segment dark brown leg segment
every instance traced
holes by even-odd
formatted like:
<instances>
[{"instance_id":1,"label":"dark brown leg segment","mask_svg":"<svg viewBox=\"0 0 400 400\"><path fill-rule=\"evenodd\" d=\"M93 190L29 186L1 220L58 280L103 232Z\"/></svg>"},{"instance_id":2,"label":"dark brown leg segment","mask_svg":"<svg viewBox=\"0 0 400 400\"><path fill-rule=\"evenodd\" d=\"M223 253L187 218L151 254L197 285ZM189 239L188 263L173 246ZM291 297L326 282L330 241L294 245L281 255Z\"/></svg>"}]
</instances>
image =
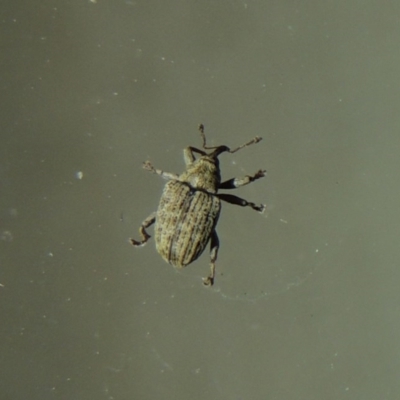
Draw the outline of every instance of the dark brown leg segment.
<instances>
[{"instance_id":1,"label":"dark brown leg segment","mask_svg":"<svg viewBox=\"0 0 400 400\"><path fill-rule=\"evenodd\" d=\"M217 194L218 198L219 198L224 201L237 205L244 207L248 206L257 211L261 213L265 210L266 206L265 204L256 205L255 203L249 202L244 199L240 198L240 197L228 194Z\"/></svg>"},{"instance_id":2,"label":"dark brown leg segment","mask_svg":"<svg viewBox=\"0 0 400 400\"><path fill-rule=\"evenodd\" d=\"M145 229L149 227L155 222L156 216L156 212L154 212L146 218L142 223L141 227L139 228L140 238L141 236L141 241L137 241L131 238L130 240L133 246L141 246L145 245L148 240L151 236L147 233Z\"/></svg>"},{"instance_id":3,"label":"dark brown leg segment","mask_svg":"<svg viewBox=\"0 0 400 400\"><path fill-rule=\"evenodd\" d=\"M214 282L215 272L215 263L217 259L218 252L219 246L219 239L217 234L215 230L214 230L211 235L210 246L210 259L211 257L210 270L211 270L210 274L207 278L203 278L203 282L205 286L212 286Z\"/></svg>"}]
</instances>

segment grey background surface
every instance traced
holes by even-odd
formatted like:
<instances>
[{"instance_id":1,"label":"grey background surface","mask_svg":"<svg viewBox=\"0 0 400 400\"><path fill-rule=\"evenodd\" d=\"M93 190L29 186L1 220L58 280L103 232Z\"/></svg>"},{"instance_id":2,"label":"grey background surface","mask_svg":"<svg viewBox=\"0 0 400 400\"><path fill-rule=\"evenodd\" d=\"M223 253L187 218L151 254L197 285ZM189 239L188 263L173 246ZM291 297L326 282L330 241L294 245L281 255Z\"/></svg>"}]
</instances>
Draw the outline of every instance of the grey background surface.
<instances>
[{"instance_id":1,"label":"grey background surface","mask_svg":"<svg viewBox=\"0 0 400 400\"><path fill-rule=\"evenodd\" d=\"M400 399L399 147L400 105L400 2L315 1L291 2L259 1L49 1L5 1L1 17L0 222L0 383L2 399L280 399L284 400L343 399ZM145 159L170 172L183 171L182 148L202 145L196 127L204 122L210 143L234 147L259 134L265 140L235 154L220 156L224 179L268 169L268 177L234 192L239 196L269 205L264 215L225 203L218 229L221 242L215 287L204 289L200 278L208 273L208 253L180 273L160 259L152 241L142 249L133 249L127 238L138 237L139 223L156 208L164 182L140 168Z\"/></svg>"}]
</instances>

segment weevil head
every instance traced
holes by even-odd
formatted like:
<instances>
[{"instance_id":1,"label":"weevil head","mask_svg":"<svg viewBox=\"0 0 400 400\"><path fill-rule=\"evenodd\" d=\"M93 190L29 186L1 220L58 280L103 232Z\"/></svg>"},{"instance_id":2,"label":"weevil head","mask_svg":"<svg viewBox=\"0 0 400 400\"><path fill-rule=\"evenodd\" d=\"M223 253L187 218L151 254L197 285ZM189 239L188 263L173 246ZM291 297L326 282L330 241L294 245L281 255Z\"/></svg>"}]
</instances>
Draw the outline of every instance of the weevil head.
<instances>
[{"instance_id":1,"label":"weevil head","mask_svg":"<svg viewBox=\"0 0 400 400\"><path fill-rule=\"evenodd\" d=\"M205 190L211 193L216 193L221 182L221 178L218 157L220 154L229 150L228 146L218 146L215 150L208 154L205 154L201 156L188 166L186 171L180 176L180 180L186 182L194 188Z\"/></svg>"}]
</instances>

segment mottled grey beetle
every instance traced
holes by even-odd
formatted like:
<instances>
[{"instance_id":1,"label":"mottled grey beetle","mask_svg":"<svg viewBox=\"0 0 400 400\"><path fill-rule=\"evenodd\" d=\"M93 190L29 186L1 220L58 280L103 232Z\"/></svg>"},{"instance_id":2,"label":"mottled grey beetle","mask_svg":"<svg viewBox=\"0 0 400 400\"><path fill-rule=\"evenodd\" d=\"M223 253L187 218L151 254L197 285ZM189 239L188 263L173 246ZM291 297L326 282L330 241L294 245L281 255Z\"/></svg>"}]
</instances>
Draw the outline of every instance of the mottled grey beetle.
<instances>
[{"instance_id":1,"label":"mottled grey beetle","mask_svg":"<svg viewBox=\"0 0 400 400\"><path fill-rule=\"evenodd\" d=\"M143 246L151 236L145 230L155 222L155 235L156 249L165 261L179 268L185 267L197 259L202 253L210 240L211 274L202 280L207 287L213 285L215 274L215 264L219 247L219 240L215 228L219 217L221 206L220 199L241 206L248 206L257 211L264 212L265 205L257 205L233 195L217 193L219 189L233 189L247 184L265 176L265 170L260 170L252 176L246 176L242 178L233 178L221 183L221 179L218 156L224 152L234 153L241 149L254 143L258 143L262 138L258 137L232 150L225 146L207 147L204 131L204 126L200 124L199 128L203 143L203 150L214 150L208 154L206 152L193 147L187 147L184 151L184 158L186 166L186 171L179 175L155 169L148 160L143 164L143 168L157 174L170 181L165 185L157 211L144 220L139 230L142 241L130 240L134 246ZM195 158L194 153L200 154L199 159Z\"/></svg>"}]
</instances>

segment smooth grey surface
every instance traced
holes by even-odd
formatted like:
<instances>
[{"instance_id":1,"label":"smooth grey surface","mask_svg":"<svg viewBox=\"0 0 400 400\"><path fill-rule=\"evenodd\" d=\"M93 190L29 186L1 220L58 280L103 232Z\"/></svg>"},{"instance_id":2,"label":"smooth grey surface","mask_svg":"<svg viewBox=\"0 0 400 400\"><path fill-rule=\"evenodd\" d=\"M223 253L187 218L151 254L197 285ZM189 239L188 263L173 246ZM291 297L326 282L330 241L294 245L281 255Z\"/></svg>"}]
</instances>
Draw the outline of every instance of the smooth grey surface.
<instances>
[{"instance_id":1,"label":"smooth grey surface","mask_svg":"<svg viewBox=\"0 0 400 400\"><path fill-rule=\"evenodd\" d=\"M53 1L5 1L1 25L0 216L0 354L1 399L189 399L376 400L400 398L399 167L400 4L396 2L317 1L295 2L251 1ZM233 155L221 155L222 177L242 176L266 167L269 176L234 193L251 201L268 203L265 215L226 204L218 228L221 243L215 288L205 289L200 278L208 273L208 254L180 273L162 261L151 242L141 250L130 247L128 237L138 238L139 223L156 208L164 182L139 167L148 158L158 167L171 172L183 171L182 148L202 145L196 126L204 122L210 143L236 146L260 134L265 140Z\"/></svg>"}]
</instances>

